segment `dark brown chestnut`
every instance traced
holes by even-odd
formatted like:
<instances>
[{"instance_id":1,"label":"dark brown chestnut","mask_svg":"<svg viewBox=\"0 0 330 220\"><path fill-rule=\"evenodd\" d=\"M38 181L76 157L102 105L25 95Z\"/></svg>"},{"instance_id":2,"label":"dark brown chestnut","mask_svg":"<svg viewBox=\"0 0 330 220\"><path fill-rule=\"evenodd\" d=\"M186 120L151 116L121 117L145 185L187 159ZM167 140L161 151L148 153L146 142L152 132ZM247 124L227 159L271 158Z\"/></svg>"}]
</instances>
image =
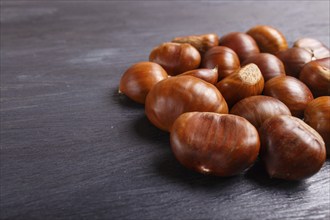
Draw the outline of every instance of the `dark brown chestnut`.
<instances>
[{"instance_id":1,"label":"dark brown chestnut","mask_svg":"<svg viewBox=\"0 0 330 220\"><path fill-rule=\"evenodd\" d=\"M257 44L253 38L249 35L245 33L237 32L232 32L230 33L225 35L221 37L219 42L221 46L225 46L230 48L235 51L238 56L240 60L240 62L243 62L247 57L252 56L260 53L260 51Z\"/></svg>"},{"instance_id":2,"label":"dark brown chestnut","mask_svg":"<svg viewBox=\"0 0 330 220\"><path fill-rule=\"evenodd\" d=\"M291 115L291 113L287 106L282 102L272 97L268 96L264 96L258 95L260 96L253 96L243 99L234 105L230 111L230 114L238 115L246 119L258 129L265 120L271 117L279 115Z\"/></svg>"},{"instance_id":3,"label":"dark brown chestnut","mask_svg":"<svg viewBox=\"0 0 330 220\"><path fill-rule=\"evenodd\" d=\"M330 96L323 96L315 99L309 103L305 110L304 115L304 121L318 132L322 137L326 145L326 147L327 155L330 156Z\"/></svg>"},{"instance_id":4,"label":"dark brown chestnut","mask_svg":"<svg viewBox=\"0 0 330 220\"><path fill-rule=\"evenodd\" d=\"M324 142L321 136L311 127L301 120L295 117L286 115L282 115L278 116L275 116L268 119L263 123L259 130L261 145L261 149L260 154L261 158L265 164L268 173L270 177L288 180L299 180L307 178L313 175L319 171L324 163L326 158L326 151Z\"/></svg>"},{"instance_id":5,"label":"dark brown chestnut","mask_svg":"<svg viewBox=\"0 0 330 220\"><path fill-rule=\"evenodd\" d=\"M204 68L212 69L216 67L218 67L219 80L220 80L227 76L236 71L240 68L240 62L238 57L236 53L231 49L227 47L221 46L216 46L207 51L204 56L201 66Z\"/></svg>"},{"instance_id":6,"label":"dark brown chestnut","mask_svg":"<svg viewBox=\"0 0 330 220\"><path fill-rule=\"evenodd\" d=\"M310 38L302 38L296 41L295 41L293 46L296 47L303 48L311 52L312 52L313 55L315 59L320 59L328 57L330 57L330 52L329 48L324 45L323 43L316 39Z\"/></svg>"},{"instance_id":7,"label":"dark brown chestnut","mask_svg":"<svg viewBox=\"0 0 330 220\"><path fill-rule=\"evenodd\" d=\"M166 42L154 48L151 52L149 56L149 61L151 61L160 64L166 71L170 75L177 75L184 72L195 69L199 67L201 61L201 57L199 52L194 47L189 44L183 43L184 44L170 42Z\"/></svg>"},{"instance_id":8,"label":"dark brown chestnut","mask_svg":"<svg viewBox=\"0 0 330 220\"><path fill-rule=\"evenodd\" d=\"M145 112L150 121L157 127L165 131L169 131L176 118L184 112L201 111L223 113L228 113L228 107L224 98L215 86L200 79L192 76L186 75L188 76L170 77L161 81L155 85L147 95L145 106Z\"/></svg>"},{"instance_id":9,"label":"dark brown chestnut","mask_svg":"<svg viewBox=\"0 0 330 220\"><path fill-rule=\"evenodd\" d=\"M213 47L219 45L219 37L217 34L213 33L208 33L210 34L194 35L177 37L173 39L172 38L172 42L181 43L188 43L195 47L200 53L202 55L208 50Z\"/></svg>"},{"instance_id":10,"label":"dark brown chestnut","mask_svg":"<svg viewBox=\"0 0 330 220\"><path fill-rule=\"evenodd\" d=\"M248 64L240 69L240 70L228 76L216 84L217 87L225 99L230 109L235 104L242 99L247 97L261 94L263 90L264 86L264 80L262 75L258 67L254 64Z\"/></svg>"},{"instance_id":11,"label":"dark brown chestnut","mask_svg":"<svg viewBox=\"0 0 330 220\"><path fill-rule=\"evenodd\" d=\"M330 94L330 57L327 58L326 58L315 60L310 62L305 65L300 73L299 78L299 79L307 85L312 92L314 96L314 97L325 96L329 96Z\"/></svg>"},{"instance_id":12,"label":"dark brown chestnut","mask_svg":"<svg viewBox=\"0 0 330 220\"><path fill-rule=\"evenodd\" d=\"M218 70L216 66L214 69L197 69L188 71L178 75L177 76L189 75L192 76L202 79L207 82L208 82L212 84L216 84L218 81Z\"/></svg>"},{"instance_id":13,"label":"dark brown chestnut","mask_svg":"<svg viewBox=\"0 0 330 220\"><path fill-rule=\"evenodd\" d=\"M263 95L271 96L283 102L290 110L292 115L301 118L303 117L304 111L307 106L309 102L313 100L313 96L311 92L307 86L302 82L294 77L288 76L281 76L270 79L266 82L264 88Z\"/></svg>"},{"instance_id":14,"label":"dark brown chestnut","mask_svg":"<svg viewBox=\"0 0 330 220\"><path fill-rule=\"evenodd\" d=\"M133 100L144 105L146 96L152 87L157 83L162 80L167 78L168 76L166 72L159 64L151 62L140 62L133 65L127 69L121 78L119 88L119 92L124 94Z\"/></svg>"},{"instance_id":15,"label":"dark brown chestnut","mask_svg":"<svg viewBox=\"0 0 330 220\"><path fill-rule=\"evenodd\" d=\"M289 50L281 51L275 55L284 63L286 74L290 76L292 76L298 78L301 71L304 65L311 61L312 61L313 57L312 53L302 48L295 47L291 48L287 49Z\"/></svg>"},{"instance_id":16,"label":"dark brown chestnut","mask_svg":"<svg viewBox=\"0 0 330 220\"><path fill-rule=\"evenodd\" d=\"M280 31L273 27L264 25L258 25L251 28L251 29L247 31L247 34L251 36L256 42L261 52L275 54L280 51L287 50L288 46L287 42L284 36Z\"/></svg>"},{"instance_id":17,"label":"dark brown chestnut","mask_svg":"<svg viewBox=\"0 0 330 220\"><path fill-rule=\"evenodd\" d=\"M260 143L257 130L245 119L238 116L226 114L220 114L208 112L189 112L179 116L175 122L171 130L170 139L172 150L178 161L183 165L188 168L204 174L209 174L219 176L230 176L238 174L251 166L255 161L258 155L260 147Z\"/></svg>"},{"instance_id":18,"label":"dark brown chestnut","mask_svg":"<svg viewBox=\"0 0 330 220\"><path fill-rule=\"evenodd\" d=\"M272 78L283 75L285 75L285 68L283 62L274 55L273 54L265 53L261 53L250 56L242 63L242 66L252 63L256 64L260 70L263 76L265 81L267 81Z\"/></svg>"}]
</instances>

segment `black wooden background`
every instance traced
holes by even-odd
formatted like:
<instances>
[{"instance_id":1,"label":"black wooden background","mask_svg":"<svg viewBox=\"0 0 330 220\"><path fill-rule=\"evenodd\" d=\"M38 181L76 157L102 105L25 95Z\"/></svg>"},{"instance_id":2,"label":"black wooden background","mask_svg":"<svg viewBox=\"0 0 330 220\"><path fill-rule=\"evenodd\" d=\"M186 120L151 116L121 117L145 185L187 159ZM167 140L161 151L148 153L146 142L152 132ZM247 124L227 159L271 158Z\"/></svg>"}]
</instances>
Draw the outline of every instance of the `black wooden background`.
<instances>
[{"instance_id":1,"label":"black wooden background","mask_svg":"<svg viewBox=\"0 0 330 220\"><path fill-rule=\"evenodd\" d=\"M1 207L1 219L301 219L330 219L330 164L329 159L320 172L310 178L300 182L291 182L269 179L258 162L251 170L238 176L229 178L219 178L200 175L185 169L174 158L170 149L168 134L161 132L151 125L144 115L144 107L134 103L117 93L120 77L127 68L135 62L147 60L150 50L155 46L176 36L214 32L222 35L232 31L245 31L257 24L273 25L283 32L291 45L299 37L315 37L329 46L329 1L157 1L9 1L1 1Z\"/></svg>"}]
</instances>

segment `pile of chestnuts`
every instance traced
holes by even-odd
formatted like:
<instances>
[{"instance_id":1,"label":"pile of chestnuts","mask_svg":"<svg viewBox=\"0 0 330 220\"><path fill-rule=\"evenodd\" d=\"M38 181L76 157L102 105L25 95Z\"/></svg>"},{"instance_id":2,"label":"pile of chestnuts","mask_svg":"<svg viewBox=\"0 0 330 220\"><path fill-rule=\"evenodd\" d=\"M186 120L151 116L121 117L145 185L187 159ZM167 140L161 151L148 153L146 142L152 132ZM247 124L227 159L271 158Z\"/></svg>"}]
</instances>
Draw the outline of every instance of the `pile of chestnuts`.
<instances>
[{"instance_id":1,"label":"pile of chestnuts","mask_svg":"<svg viewBox=\"0 0 330 220\"><path fill-rule=\"evenodd\" d=\"M120 81L119 91L134 101L145 105L145 114L152 124L166 132L170 132L170 141L172 150L177 160L186 167L201 173L222 176L230 176L238 174L249 168L260 158L270 177L291 180L300 180L310 177L320 170L330 152L330 50L318 40L310 38L302 38L294 42L290 49L283 34L275 28L264 25L258 25L245 32L235 32L219 37L216 33L177 37L170 42L166 42L157 46L150 52L149 61L136 63L127 69Z\"/></svg>"}]
</instances>

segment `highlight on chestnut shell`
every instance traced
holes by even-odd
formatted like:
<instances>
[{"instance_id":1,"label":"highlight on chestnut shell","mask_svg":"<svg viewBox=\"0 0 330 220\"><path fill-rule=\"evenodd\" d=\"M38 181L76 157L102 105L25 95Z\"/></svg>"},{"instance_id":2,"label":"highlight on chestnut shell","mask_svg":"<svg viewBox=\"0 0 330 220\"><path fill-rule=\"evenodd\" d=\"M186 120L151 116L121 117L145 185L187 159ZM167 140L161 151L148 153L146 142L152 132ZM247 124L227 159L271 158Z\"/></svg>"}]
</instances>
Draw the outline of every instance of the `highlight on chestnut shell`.
<instances>
[{"instance_id":1,"label":"highlight on chestnut shell","mask_svg":"<svg viewBox=\"0 0 330 220\"><path fill-rule=\"evenodd\" d=\"M153 86L160 81L167 78L168 76L166 72L159 64L151 62L139 62L129 67L122 76L120 82L119 88L119 92L124 94L136 102L143 104L145 103L145 99L148 93Z\"/></svg>"},{"instance_id":2,"label":"highlight on chestnut shell","mask_svg":"<svg viewBox=\"0 0 330 220\"><path fill-rule=\"evenodd\" d=\"M317 59L322 59L328 57L330 57L330 51L328 47L326 46L320 41L316 39L312 38L302 38L295 41L293 47L297 47L305 49L311 52L312 52L314 58Z\"/></svg>"},{"instance_id":3,"label":"highlight on chestnut shell","mask_svg":"<svg viewBox=\"0 0 330 220\"><path fill-rule=\"evenodd\" d=\"M218 81L218 68L216 67L212 69L197 69L188 71L178 75L176 76L181 76L188 75L196 77L205 81L212 84L216 84Z\"/></svg>"},{"instance_id":4,"label":"highlight on chestnut shell","mask_svg":"<svg viewBox=\"0 0 330 220\"><path fill-rule=\"evenodd\" d=\"M236 175L253 165L256 160L259 153L260 143L258 133L254 126L245 119L239 116L206 112L189 112L181 115L176 119L171 130L170 137L171 148L177 160L184 166L200 173L221 176L231 176Z\"/></svg>"},{"instance_id":5,"label":"highlight on chestnut shell","mask_svg":"<svg viewBox=\"0 0 330 220\"><path fill-rule=\"evenodd\" d=\"M237 115L243 117L249 121L253 125L258 129L266 119L279 115L291 115L291 113L287 106L282 102L272 97L268 96L259 95L257 96L251 96L243 99L238 102L234 105L230 111L230 115L231 114Z\"/></svg>"},{"instance_id":6,"label":"highlight on chestnut shell","mask_svg":"<svg viewBox=\"0 0 330 220\"><path fill-rule=\"evenodd\" d=\"M186 75L187 76L170 77L156 84L147 95L145 106L145 111L146 115L153 125L165 131L169 131L171 128L176 118L183 113L187 112L198 111L224 113L228 113L228 107L224 98L215 86L200 79L192 76Z\"/></svg>"},{"instance_id":7,"label":"highlight on chestnut shell","mask_svg":"<svg viewBox=\"0 0 330 220\"><path fill-rule=\"evenodd\" d=\"M320 170L326 159L326 151L325 144L321 136L311 127L301 120L295 117L286 115L282 115L278 116L275 116L268 119L263 123L259 130L261 145L260 155L263 162L270 177L288 180L301 180L309 177L315 174Z\"/></svg>"}]
</instances>

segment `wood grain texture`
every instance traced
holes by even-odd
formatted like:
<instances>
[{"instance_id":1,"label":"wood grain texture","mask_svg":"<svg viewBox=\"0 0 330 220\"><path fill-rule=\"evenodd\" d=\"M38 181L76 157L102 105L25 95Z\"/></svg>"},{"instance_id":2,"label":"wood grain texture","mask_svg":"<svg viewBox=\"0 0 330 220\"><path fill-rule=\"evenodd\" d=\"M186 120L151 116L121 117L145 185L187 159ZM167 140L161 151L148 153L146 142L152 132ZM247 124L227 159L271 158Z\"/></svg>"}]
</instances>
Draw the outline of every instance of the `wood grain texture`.
<instances>
[{"instance_id":1,"label":"wood grain texture","mask_svg":"<svg viewBox=\"0 0 330 220\"><path fill-rule=\"evenodd\" d=\"M305 181L291 182L269 179L259 162L247 172L233 178L217 178L200 175L187 170L176 161L170 150L168 134L161 132L149 123L144 114L143 106L132 102L117 92L121 75L132 63L147 60L150 50L161 42L168 41L177 36L214 32L223 35L232 31L245 31L257 24L273 25L282 31L291 45L299 37L315 37L329 46L329 1L254 1L250 2L184 1L139 1L1 1L1 153L0 157L1 171L0 219L330 219L330 164L328 159L320 172Z\"/></svg>"}]
</instances>

